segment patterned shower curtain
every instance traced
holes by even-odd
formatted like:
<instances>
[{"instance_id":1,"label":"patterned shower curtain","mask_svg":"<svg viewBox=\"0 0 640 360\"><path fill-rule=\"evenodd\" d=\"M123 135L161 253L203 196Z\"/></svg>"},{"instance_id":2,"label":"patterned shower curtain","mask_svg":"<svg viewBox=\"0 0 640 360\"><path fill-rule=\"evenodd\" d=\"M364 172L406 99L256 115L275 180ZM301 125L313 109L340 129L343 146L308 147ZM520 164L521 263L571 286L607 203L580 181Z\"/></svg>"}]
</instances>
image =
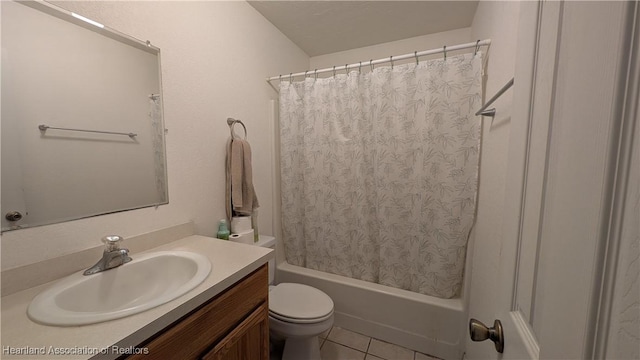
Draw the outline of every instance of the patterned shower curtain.
<instances>
[{"instance_id":1,"label":"patterned shower curtain","mask_svg":"<svg viewBox=\"0 0 640 360\"><path fill-rule=\"evenodd\" d=\"M154 170L156 182L156 190L158 194L158 202L161 203L168 201L167 196L167 190L165 161L164 134L164 129L162 117L161 100L159 95L151 95L149 98L149 116L151 128L151 139L153 151L154 165Z\"/></svg>"},{"instance_id":2,"label":"patterned shower curtain","mask_svg":"<svg viewBox=\"0 0 640 360\"><path fill-rule=\"evenodd\" d=\"M481 106L481 56L477 53L390 67L379 67L371 71L353 71L328 78L308 78L298 82L280 81L281 180L283 237L287 261L291 264L443 298L458 297L461 288L467 242L475 215L480 137L480 119L473 114Z\"/></svg>"}]
</instances>

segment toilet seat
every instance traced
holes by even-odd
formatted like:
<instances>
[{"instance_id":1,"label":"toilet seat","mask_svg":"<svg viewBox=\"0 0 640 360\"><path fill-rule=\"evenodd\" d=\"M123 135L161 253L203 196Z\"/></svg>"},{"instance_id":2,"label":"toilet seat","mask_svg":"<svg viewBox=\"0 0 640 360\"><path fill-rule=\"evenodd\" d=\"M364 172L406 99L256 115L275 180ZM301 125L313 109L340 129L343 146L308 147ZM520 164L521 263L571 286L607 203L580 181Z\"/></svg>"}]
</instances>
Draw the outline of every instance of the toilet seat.
<instances>
[{"instance_id":1,"label":"toilet seat","mask_svg":"<svg viewBox=\"0 0 640 360\"><path fill-rule=\"evenodd\" d=\"M275 318L285 322L301 324L317 323L329 319L333 314L334 304L331 298L323 292L310 286L294 283L282 283L270 289L269 296L269 315Z\"/></svg>"},{"instance_id":2,"label":"toilet seat","mask_svg":"<svg viewBox=\"0 0 640 360\"><path fill-rule=\"evenodd\" d=\"M269 314L270 317L277 319L284 322L295 324L309 324L318 323L326 320L332 317L333 313L333 312L321 318L303 319L292 318L280 315L276 313L270 311Z\"/></svg>"}]
</instances>

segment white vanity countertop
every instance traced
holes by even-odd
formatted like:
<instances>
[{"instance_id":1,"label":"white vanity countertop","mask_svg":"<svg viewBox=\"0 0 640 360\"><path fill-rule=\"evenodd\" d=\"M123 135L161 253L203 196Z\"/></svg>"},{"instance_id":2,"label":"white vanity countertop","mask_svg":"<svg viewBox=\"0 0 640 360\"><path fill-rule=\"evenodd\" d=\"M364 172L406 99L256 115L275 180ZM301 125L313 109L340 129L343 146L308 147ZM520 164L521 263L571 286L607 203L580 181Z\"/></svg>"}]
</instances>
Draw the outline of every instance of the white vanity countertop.
<instances>
[{"instance_id":1,"label":"white vanity countertop","mask_svg":"<svg viewBox=\"0 0 640 360\"><path fill-rule=\"evenodd\" d=\"M179 298L154 308L128 317L90 325L67 327L46 326L35 323L27 317L27 307L34 297L53 283L48 283L1 298L1 336L0 359L90 359L114 359L124 354L143 351L144 348L134 348L140 343L223 291L273 258L274 254L271 249L195 235L148 250L148 252L164 250L179 250L196 252L207 256L212 264L211 273L202 284ZM32 355L10 355L10 352L28 354ZM135 259L136 254L130 254Z\"/></svg>"}]
</instances>

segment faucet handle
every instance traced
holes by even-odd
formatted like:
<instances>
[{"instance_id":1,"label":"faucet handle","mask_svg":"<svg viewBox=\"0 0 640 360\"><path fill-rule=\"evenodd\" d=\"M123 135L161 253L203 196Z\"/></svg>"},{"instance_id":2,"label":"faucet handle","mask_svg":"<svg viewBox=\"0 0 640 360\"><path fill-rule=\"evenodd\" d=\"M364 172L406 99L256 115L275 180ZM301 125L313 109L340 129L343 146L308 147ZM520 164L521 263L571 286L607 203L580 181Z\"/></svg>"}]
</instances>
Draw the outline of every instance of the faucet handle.
<instances>
[{"instance_id":1,"label":"faucet handle","mask_svg":"<svg viewBox=\"0 0 640 360\"><path fill-rule=\"evenodd\" d=\"M119 244L124 238L120 236L116 235L109 235L102 238L102 242L104 243L106 247L106 251L113 251L118 250L120 249Z\"/></svg>"}]
</instances>

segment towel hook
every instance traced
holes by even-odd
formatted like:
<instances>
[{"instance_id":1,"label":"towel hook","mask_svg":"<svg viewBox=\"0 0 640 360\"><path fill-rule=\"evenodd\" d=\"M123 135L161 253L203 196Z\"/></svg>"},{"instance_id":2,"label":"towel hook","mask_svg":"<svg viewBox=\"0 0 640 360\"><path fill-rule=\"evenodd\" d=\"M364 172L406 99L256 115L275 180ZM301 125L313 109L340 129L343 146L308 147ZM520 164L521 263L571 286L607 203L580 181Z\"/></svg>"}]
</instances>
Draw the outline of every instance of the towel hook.
<instances>
[{"instance_id":1,"label":"towel hook","mask_svg":"<svg viewBox=\"0 0 640 360\"><path fill-rule=\"evenodd\" d=\"M479 44L480 40L478 39L476 43L475 52L474 51L474 56L476 56L479 48Z\"/></svg>"}]
</instances>

